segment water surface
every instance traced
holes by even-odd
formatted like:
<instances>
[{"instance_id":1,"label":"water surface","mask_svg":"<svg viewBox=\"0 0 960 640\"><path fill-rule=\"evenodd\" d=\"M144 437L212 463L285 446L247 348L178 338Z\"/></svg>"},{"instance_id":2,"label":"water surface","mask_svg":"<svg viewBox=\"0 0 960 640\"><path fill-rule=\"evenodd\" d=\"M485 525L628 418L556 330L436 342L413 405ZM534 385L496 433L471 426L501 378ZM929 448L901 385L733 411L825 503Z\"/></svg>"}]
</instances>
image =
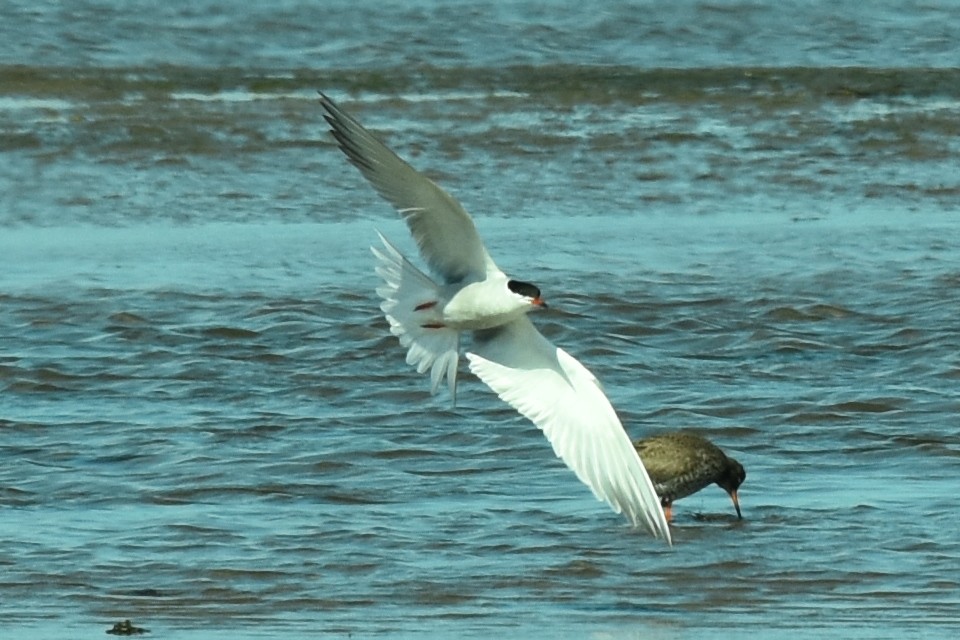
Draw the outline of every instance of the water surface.
<instances>
[{"instance_id":1,"label":"water surface","mask_svg":"<svg viewBox=\"0 0 960 640\"><path fill-rule=\"evenodd\" d=\"M960 630L956 485L960 472L958 177L960 78L954 61L960 16L952 3L611 2L599 10L560 0L493 7L473 2L227 3L7 2L0 14L0 362L0 630L19 638L94 638L127 617L156 637L466 637L639 638L828 636L943 638ZM596 372L633 437L690 427L716 441L747 467L740 522L720 488L710 488L676 504L672 549L627 526L556 460L543 436L462 369L457 407L407 366L378 309L369 247L380 230L414 256L404 225L337 152L320 114L316 90L330 94L466 203L499 266L542 287L552 309L536 318L538 328Z\"/></svg>"}]
</instances>

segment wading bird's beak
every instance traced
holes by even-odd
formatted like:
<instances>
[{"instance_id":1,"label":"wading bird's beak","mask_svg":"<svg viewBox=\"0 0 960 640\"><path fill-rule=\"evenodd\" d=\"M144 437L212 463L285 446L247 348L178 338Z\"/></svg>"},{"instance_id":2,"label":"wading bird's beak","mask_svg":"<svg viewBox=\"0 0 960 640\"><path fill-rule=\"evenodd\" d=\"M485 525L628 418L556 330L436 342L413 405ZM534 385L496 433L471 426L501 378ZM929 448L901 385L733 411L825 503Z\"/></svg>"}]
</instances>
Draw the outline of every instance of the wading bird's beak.
<instances>
[{"instance_id":1,"label":"wading bird's beak","mask_svg":"<svg viewBox=\"0 0 960 640\"><path fill-rule=\"evenodd\" d=\"M533 299L531 303L532 305L540 307L544 309L548 308L548 306L546 302L540 297L537 297Z\"/></svg>"},{"instance_id":2,"label":"wading bird's beak","mask_svg":"<svg viewBox=\"0 0 960 640\"><path fill-rule=\"evenodd\" d=\"M742 519L741 509L740 508L737 491L736 490L728 492L732 500L736 510L739 519Z\"/></svg>"}]
</instances>

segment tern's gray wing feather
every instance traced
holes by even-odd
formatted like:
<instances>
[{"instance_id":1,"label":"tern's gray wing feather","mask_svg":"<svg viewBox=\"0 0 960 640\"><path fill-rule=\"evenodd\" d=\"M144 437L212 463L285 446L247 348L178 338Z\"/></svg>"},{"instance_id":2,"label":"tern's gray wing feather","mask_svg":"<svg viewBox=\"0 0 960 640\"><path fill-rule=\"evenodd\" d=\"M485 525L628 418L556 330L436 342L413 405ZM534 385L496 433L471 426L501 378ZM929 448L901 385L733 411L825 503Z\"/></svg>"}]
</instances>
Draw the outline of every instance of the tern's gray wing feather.
<instances>
[{"instance_id":1,"label":"tern's gray wing feather","mask_svg":"<svg viewBox=\"0 0 960 640\"><path fill-rule=\"evenodd\" d=\"M499 271L488 254L471 218L459 202L432 181L409 165L375 137L354 118L342 110L326 96L321 93L321 104L326 111L325 117L340 148L381 196L392 204L400 213L409 227L423 257L433 271L447 283L459 282L465 279L482 279L489 272Z\"/></svg>"}]
</instances>

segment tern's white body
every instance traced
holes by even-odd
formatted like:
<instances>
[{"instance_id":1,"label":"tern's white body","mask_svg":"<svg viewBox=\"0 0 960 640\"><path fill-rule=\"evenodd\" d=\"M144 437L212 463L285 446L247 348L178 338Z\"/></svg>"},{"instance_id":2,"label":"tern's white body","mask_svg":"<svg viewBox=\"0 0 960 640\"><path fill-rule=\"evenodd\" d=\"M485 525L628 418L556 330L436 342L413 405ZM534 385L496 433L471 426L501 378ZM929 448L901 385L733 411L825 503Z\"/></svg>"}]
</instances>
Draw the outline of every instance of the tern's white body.
<instances>
[{"instance_id":1,"label":"tern's white body","mask_svg":"<svg viewBox=\"0 0 960 640\"><path fill-rule=\"evenodd\" d=\"M528 312L543 305L537 287L508 278L490 258L469 215L452 196L407 164L326 96L320 97L325 116L342 151L381 196L394 205L406 222L424 259L440 283L423 273L381 236L383 246L371 249L378 260L377 272L385 281L376 291L383 299L381 306L393 333L407 349L407 362L423 373L429 369L435 393L444 379L455 393L460 333L473 332L474 344L467 357L472 372L544 432L557 454L596 495L636 525L643 524L655 535L670 540L668 525L650 478L597 379L577 360L545 339L528 319Z\"/></svg>"},{"instance_id":2,"label":"tern's white body","mask_svg":"<svg viewBox=\"0 0 960 640\"><path fill-rule=\"evenodd\" d=\"M532 309L530 301L516 294L502 295L507 289L507 277L501 273L487 275L486 279L465 285L449 285L440 290L448 296L442 310L442 317L447 326L458 331L473 331L491 329L508 323L524 315Z\"/></svg>"}]
</instances>

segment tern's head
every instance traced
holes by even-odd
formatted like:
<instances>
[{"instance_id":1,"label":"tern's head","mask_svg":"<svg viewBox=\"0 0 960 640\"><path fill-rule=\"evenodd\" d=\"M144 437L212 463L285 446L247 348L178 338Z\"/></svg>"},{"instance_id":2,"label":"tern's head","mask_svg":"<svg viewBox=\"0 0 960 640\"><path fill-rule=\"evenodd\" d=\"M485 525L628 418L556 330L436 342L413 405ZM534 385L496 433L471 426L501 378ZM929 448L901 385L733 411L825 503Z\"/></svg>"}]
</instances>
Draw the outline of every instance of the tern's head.
<instances>
[{"instance_id":1,"label":"tern's head","mask_svg":"<svg viewBox=\"0 0 960 640\"><path fill-rule=\"evenodd\" d=\"M510 291L524 299L527 303L533 306L545 308L547 307L546 303L542 300L540 289L532 284L515 280L509 280L506 285Z\"/></svg>"},{"instance_id":2,"label":"tern's head","mask_svg":"<svg viewBox=\"0 0 960 640\"><path fill-rule=\"evenodd\" d=\"M727 458L727 463L720 477L716 483L729 494L734 504L738 517L742 517L739 504L738 495L738 489L747 476L745 470L741 464L732 458Z\"/></svg>"}]
</instances>

